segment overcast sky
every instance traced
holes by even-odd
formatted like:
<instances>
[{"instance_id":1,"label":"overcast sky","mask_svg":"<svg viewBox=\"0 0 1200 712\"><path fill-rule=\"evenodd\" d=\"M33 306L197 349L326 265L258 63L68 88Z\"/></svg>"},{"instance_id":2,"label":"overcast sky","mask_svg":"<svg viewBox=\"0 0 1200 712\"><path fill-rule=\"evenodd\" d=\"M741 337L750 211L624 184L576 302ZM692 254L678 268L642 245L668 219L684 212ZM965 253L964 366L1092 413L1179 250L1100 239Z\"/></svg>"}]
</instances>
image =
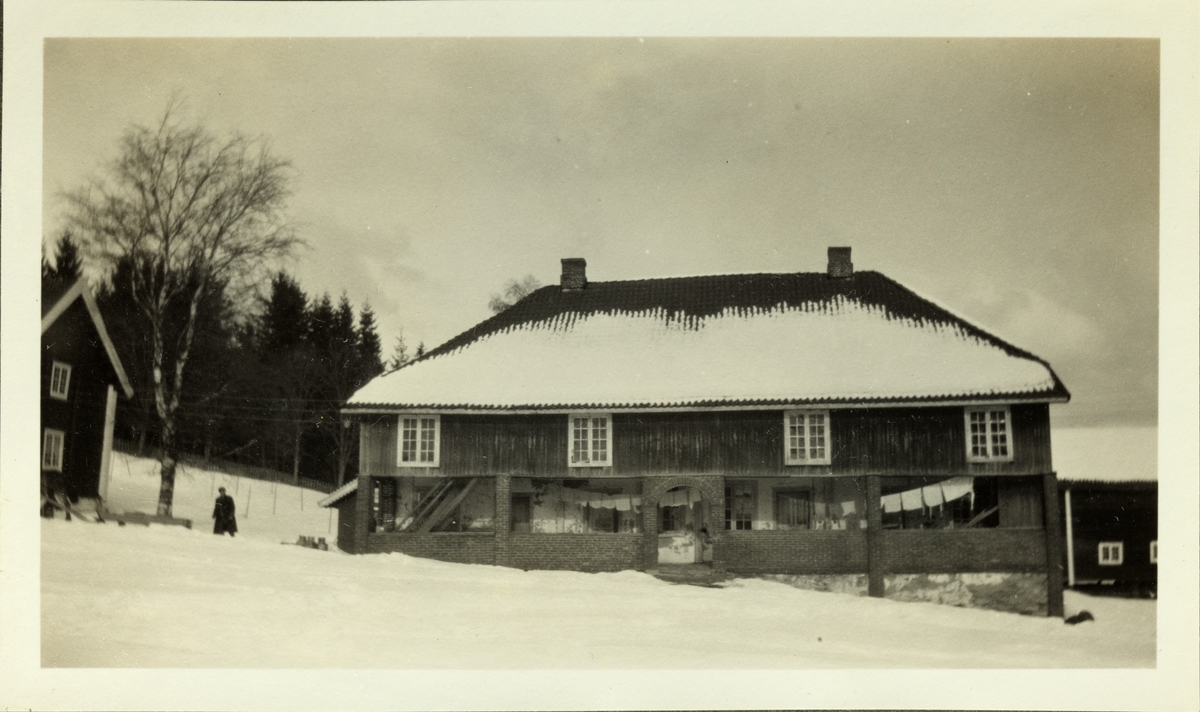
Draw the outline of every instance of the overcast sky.
<instances>
[{"instance_id":1,"label":"overcast sky","mask_svg":"<svg viewBox=\"0 0 1200 712\"><path fill-rule=\"evenodd\" d=\"M176 91L186 100L187 116L219 131L268 136L276 153L294 162L297 179L290 213L310 247L287 266L310 293L329 292L375 308L387 350L402 328L409 345L435 346L488 316L487 301L510 278L532 274L544 283L557 282L561 257L585 257L592 281L742 272L820 271L829 245L850 245L856 269L875 269L1049 361L1074 395L1071 405L1054 407L1056 422L1067 425L1155 423L1157 404L1159 54L1154 40L520 39L180 40L73 39L46 41L44 82L44 239L54 239L62 225L58 191L75 187L113 157L124 126L155 121Z\"/></svg>"}]
</instances>

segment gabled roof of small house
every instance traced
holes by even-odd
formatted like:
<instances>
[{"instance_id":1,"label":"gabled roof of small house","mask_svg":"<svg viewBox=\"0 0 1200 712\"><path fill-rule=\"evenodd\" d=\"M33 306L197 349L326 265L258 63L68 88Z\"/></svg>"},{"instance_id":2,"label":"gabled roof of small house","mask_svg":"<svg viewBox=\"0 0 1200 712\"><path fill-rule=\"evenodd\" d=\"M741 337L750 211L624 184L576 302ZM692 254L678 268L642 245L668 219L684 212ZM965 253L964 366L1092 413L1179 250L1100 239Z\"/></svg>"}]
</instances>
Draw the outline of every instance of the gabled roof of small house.
<instances>
[{"instance_id":1,"label":"gabled roof of small house","mask_svg":"<svg viewBox=\"0 0 1200 712\"><path fill-rule=\"evenodd\" d=\"M57 280L43 281L41 309L42 313L41 330L42 335L63 315L76 299L82 300L93 323L120 384L122 390L127 398L133 397L133 389L106 328L97 304L85 279L81 277L73 282Z\"/></svg>"},{"instance_id":2,"label":"gabled roof of small house","mask_svg":"<svg viewBox=\"0 0 1200 712\"><path fill-rule=\"evenodd\" d=\"M372 380L348 401L347 410L398 409L619 409L923 402L1067 401L1069 393L1045 361L985 331L879 273L864 270L841 278L823 273L741 274L581 283L581 288L542 287L505 311L456 336L405 367Z\"/></svg>"},{"instance_id":3,"label":"gabled roof of small house","mask_svg":"<svg viewBox=\"0 0 1200 712\"><path fill-rule=\"evenodd\" d=\"M358 478L353 478L335 490L319 500L316 504L321 507L326 508L333 506L352 494L357 490L358 482Z\"/></svg>"}]
</instances>

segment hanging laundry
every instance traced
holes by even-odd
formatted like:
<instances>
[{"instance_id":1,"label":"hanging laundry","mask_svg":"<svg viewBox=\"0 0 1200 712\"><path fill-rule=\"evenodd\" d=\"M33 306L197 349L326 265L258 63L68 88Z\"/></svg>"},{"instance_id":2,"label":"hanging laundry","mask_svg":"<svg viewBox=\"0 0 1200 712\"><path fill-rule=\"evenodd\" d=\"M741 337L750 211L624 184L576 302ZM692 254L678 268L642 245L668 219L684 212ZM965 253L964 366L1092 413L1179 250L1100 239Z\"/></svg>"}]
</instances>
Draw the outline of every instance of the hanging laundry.
<instances>
[{"instance_id":1,"label":"hanging laundry","mask_svg":"<svg viewBox=\"0 0 1200 712\"><path fill-rule=\"evenodd\" d=\"M856 513L856 503L852 501L841 502L842 516L846 516L851 515Z\"/></svg>"},{"instance_id":2,"label":"hanging laundry","mask_svg":"<svg viewBox=\"0 0 1200 712\"><path fill-rule=\"evenodd\" d=\"M972 477L957 477L946 480L941 483L941 487L944 499L947 503L967 495L974 497Z\"/></svg>"},{"instance_id":3,"label":"hanging laundry","mask_svg":"<svg viewBox=\"0 0 1200 712\"><path fill-rule=\"evenodd\" d=\"M899 494L892 494L881 497L881 503L884 513L894 513L901 510L901 498Z\"/></svg>"},{"instance_id":4,"label":"hanging laundry","mask_svg":"<svg viewBox=\"0 0 1200 712\"><path fill-rule=\"evenodd\" d=\"M933 484L922 488L922 495L925 505L931 507L942 505L944 500L941 483Z\"/></svg>"},{"instance_id":5,"label":"hanging laundry","mask_svg":"<svg viewBox=\"0 0 1200 712\"><path fill-rule=\"evenodd\" d=\"M902 507L905 511L919 510L923 508L922 493L920 488L902 492L900 495Z\"/></svg>"},{"instance_id":6,"label":"hanging laundry","mask_svg":"<svg viewBox=\"0 0 1200 712\"><path fill-rule=\"evenodd\" d=\"M619 511L631 511L633 504L633 498L626 496L619 496L614 498L615 508Z\"/></svg>"}]
</instances>

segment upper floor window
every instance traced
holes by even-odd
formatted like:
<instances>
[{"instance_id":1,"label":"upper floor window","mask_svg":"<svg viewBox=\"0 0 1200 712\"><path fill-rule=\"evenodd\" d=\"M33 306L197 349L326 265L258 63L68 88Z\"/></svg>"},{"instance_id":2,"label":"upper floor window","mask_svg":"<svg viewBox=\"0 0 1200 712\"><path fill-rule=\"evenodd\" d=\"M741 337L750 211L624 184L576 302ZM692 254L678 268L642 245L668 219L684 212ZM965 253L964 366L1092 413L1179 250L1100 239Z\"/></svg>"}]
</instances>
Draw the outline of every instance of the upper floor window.
<instances>
[{"instance_id":1,"label":"upper floor window","mask_svg":"<svg viewBox=\"0 0 1200 712\"><path fill-rule=\"evenodd\" d=\"M828 410L805 410L785 412L785 461L787 465L811 465L830 464L829 431L828 427L829 419Z\"/></svg>"},{"instance_id":2,"label":"upper floor window","mask_svg":"<svg viewBox=\"0 0 1200 712\"><path fill-rule=\"evenodd\" d=\"M398 465L410 467L438 467L440 454L439 438L440 424L440 415L402 415L400 419Z\"/></svg>"},{"instance_id":3,"label":"upper floor window","mask_svg":"<svg viewBox=\"0 0 1200 712\"><path fill-rule=\"evenodd\" d=\"M1098 563L1103 566L1117 566L1123 564L1123 542L1100 542L1098 546Z\"/></svg>"},{"instance_id":4,"label":"upper floor window","mask_svg":"<svg viewBox=\"0 0 1200 712\"><path fill-rule=\"evenodd\" d=\"M569 418L569 438L570 448L569 465L573 467L596 466L611 466L612 435L609 414L571 414Z\"/></svg>"},{"instance_id":5,"label":"upper floor window","mask_svg":"<svg viewBox=\"0 0 1200 712\"><path fill-rule=\"evenodd\" d=\"M44 432L42 455L42 470L62 471L65 436L64 431L46 428Z\"/></svg>"},{"instance_id":6,"label":"upper floor window","mask_svg":"<svg viewBox=\"0 0 1200 712\"><path fill-rule=\"evenodd\" d=\"M968 461L975 462L1010 461L1014 458L1011 437L1011 420L1009 407L966 408L967 447Z\"/></svg>"},{"instance_id":7,"label":"upper floor window","mask_svg":"<svg viewBox=\"0 0 1200 712\"><path fill-rule=\"evenodd\" d=\"M52 364L52 368L49 393L51 397L63 400L67 399L72 366L55 360Z\"/></svg>"}]
</instances>

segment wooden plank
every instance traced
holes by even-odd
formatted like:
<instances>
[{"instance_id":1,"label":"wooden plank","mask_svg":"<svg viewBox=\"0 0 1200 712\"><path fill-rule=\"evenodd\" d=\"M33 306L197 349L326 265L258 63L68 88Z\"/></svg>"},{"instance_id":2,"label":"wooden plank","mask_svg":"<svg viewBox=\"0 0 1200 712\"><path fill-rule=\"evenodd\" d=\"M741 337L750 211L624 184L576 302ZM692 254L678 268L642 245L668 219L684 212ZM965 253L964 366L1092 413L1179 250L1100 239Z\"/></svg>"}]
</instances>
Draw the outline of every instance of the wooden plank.
<instances>
[{"instance_id":1,"label":"wooden plank","mask_svg":"<svg viewBox=\"0 0 1200 712\"><path fill-rule=\"evenodd\" d=\"M397 528L401 531L405 531L416 525L431 512L445 494L452 488L454 481L450 479L446 479L439 482L417 505L415 509L403 526Z\"/></svg>"},{"instance_id":2,"label":"wooden plank","mask_svg":"<svg viewBox=\"0 0 1200 712\"><path fill-rule=\"evenodd\" d=\"M479 478L470 478L465 487L452 498L445 500L441 506L421 526L418 531L421 533L426 533L442 523L457 507L470 492L478 481Z\"/></svg>"}]
</instances>

